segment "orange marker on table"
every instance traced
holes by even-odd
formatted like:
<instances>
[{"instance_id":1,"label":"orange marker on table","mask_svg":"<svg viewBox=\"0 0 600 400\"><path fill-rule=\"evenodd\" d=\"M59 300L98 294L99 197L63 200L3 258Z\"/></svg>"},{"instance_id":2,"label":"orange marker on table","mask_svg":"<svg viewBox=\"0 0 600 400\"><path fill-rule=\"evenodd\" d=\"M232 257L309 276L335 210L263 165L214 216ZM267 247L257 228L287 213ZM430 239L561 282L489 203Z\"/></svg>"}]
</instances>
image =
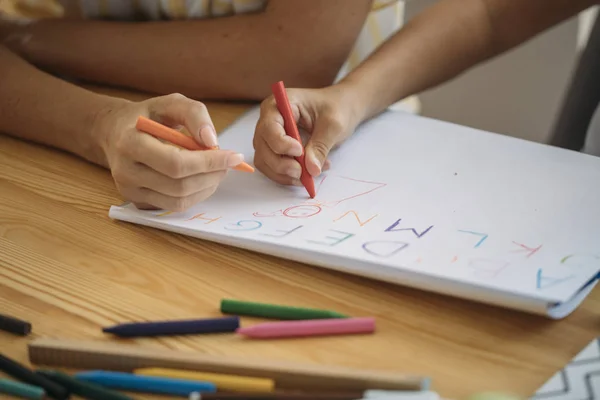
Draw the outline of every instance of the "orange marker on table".
<instances>
[{"instance_id":1,"label":"orange marker on table","mask_svg":"<svg viewBox=\"0 0 600 400\"><path fill-rule=\"evenodd\" d=\"M139 116L136 125L136 129L179 146L189 150L215 150L219 147L208 147L200 145L191 137L187 136L180 132L143 116ZM245 162L243 162L233 168L237 170L247 172L254 172L254 168Z\"/></svg>"},{"instance_id":2,"label":"orange marker on table","mask_svg":"<svg viewBox=\"0 0 600 400\"><path fill-rule=\"evenodd\" d=\"M287 135L302 143L297 126L295 122L289 101L285 89L284 82L280 81L272 85L272 91L279 111L283 117L284 121L284 129ZM309 194L311 198L315 198L315 191L314 180L307 170L305 164L305 159L304 148L302 154L300 157L293 157L300 163L302 170L300 180Z\"/></svg>"}]
</instances>

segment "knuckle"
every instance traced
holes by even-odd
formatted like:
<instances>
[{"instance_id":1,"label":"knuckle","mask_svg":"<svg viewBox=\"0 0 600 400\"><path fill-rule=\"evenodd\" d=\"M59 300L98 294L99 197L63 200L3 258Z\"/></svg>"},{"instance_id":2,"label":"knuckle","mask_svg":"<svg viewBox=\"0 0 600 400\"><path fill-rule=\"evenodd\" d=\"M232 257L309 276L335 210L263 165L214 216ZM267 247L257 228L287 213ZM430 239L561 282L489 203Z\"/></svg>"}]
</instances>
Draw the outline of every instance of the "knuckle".
<instances>
[{"instance_id":1,"label":"knuckle","mask_svg":"<svg viewBox=\"0 0 600 400\"><path fill-rule=\"evenodd\" d=\"M336 113L332 113L326 117L324 122L328 128L328 131L332 132L336 136L342 133L346 129L346 125L343 121L342 117Z\"/></svg>"},{"instance_id":2,"label":"knuckle","mask_svg":"<svg viewBox=\"0 0 600 400\"><path fill-rule=\"evenodd\" d=\"M271 95L261 102L261 107L260 105L261 112L273 110L272 109L277 106L276 105L275 99L273 95Z\"/></svg>"},{"instance_id":3,"label":"knuckle","mask_svg":"<svg viewBox=\"0 0 600 400\"><path fill-rule=\"evenodd\" d=\"M176 92L165 96L166 99L170 101L180 101L186 99L187 99L187 97L180 93Z\"/></svg>"},{"instance_id":4,"label":"knuckle","mask_svg":"<svg viewBox=\"0 0 600 400\"><path fill-rule=\"evenodd\" d=\"M276 154L281 155L286 154L290 147L291 146L282 139L284 138L278 137L273 137L269 139L271 147Z\"/></svg>"},{"instance_id":5,"label":"knuckle","mask_svg":"<svg viewBox=\"0 0 600 400\"><path fill-rule=\"evenodd\" d=\"M171 193L175 196L184 196L188 194L188 190L190 189L190 186L187 179L179 179L174 182L173 189L173 193Z\"/></svg>"},{"instance_id":6,"label":"knuckle","mask_svg":"<svg viewBox=\"0 0 600 400\"><path fill-rule=\"evenodd\" d=\"M214 185L212 186L211 186L202 192L198 200L198 201L202 201L207 199L213 195L216 191L218 187L218 185Z\"/></svg>"},{"instance_id":7,"label":"knuckle","mask_svg":"<svg viewBox=\"0 0 600 400\"><path fill-rule=\"evenodd\" d=\"M274 172L278 174L286 174L288 170L292 168L280 159L277 159L273 161L273 165L271 166Z\"/></svg>"},{"instance_id":8,"label":"knuckle","mask_svg":"<svg viewBox=\"0 0 600 400\"><path fill-rule=\"evenodd\" d=\"M328 146L323 142L318 140L314 140L312 144L313 151L318 154L322 156L326 156L328 154L329 150Z\"/></svg>"},{"instance_id":9,"label":"knuckle","mask_svg":"<svg viewBox=\"0 0 600 400\"><path fill-rule=\"evenodd\" d=\"M205 172L212 171L216 169L217 169L218 164L217 159L215 156L206 154L206 155L203 159L203 169Z\"/></svg>"},{"instance_id":10,"label":"knuckle","mask_svg":"<svg viewBox=\"0 0 600 400\"><path fill-rule=\"evenodd\" d=\"M120 135L116 140L114 144L115 151L120 155L133 155L134 151L137 147L132 139L127 135Z\"/></svg>"},{"instance_id":11,"label":"knuckle","mask_svg":"<svg viewBox=\"0 0 600 400\"><path fill-rule=\"evenodd\" d=\"M184 177L186 172L185 169L185 164L181 152L176 151L171 153L169 157L167 158L167 162L165 166L166 171L165 171L168 176L175 179L179 179Z\"/></svg>"},{"instance_id":12,"label":"knuckle","mask_svg":"<svg viewBox=\"0 0 600 400\"><path fill-rule=\"evenodd\" d=\"M189 109L190 113L204 114L208 112L208 110L205 104L201 102L193 100L190 100Z\"/></svg>"}]
</instances>

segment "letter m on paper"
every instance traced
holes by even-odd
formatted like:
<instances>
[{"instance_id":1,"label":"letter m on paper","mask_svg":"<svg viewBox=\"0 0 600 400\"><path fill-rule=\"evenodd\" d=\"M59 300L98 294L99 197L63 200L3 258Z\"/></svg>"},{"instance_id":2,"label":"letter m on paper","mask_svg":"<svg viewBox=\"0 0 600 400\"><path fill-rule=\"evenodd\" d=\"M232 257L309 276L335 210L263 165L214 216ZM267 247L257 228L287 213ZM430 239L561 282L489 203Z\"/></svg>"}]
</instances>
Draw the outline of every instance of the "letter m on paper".
<instances>
[{"instance_id":1,"label":"letter m on paper","mask_svg":"<svg viewBox=\"0 0 600 400\"><path fill-rule=\"evenodd\" d=\"M387 232L409 231L410 231L418 238L420 238L430 231L434 226L432 225L420 232L419 232L414 228L398 228L398 226L402 220L403 219L399 219L395 222L384 231Z\"/></svg>"}]
</instances>

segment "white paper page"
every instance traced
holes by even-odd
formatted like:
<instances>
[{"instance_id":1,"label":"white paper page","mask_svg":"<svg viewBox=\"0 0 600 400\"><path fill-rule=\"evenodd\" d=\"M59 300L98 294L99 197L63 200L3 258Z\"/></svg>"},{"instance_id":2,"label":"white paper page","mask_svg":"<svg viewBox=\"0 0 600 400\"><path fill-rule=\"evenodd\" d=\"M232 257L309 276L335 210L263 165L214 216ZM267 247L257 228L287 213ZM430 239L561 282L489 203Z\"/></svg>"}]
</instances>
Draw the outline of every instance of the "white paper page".
<instances>
[{"instance_id":1,"label":"white paper page","mask_svg":"<svg viewBox=\"0 0 600 400\"><path fill-rule=\"evenodd\" d=\"M354 136L331 154L332 169L316 180L317 197L310 200L304 188L278 186L258 172L253 174L231 171L215 195L187 212L178 214L136 210L132 205L124 208L130 217L203 232L213 237L225 235L237 245L248 248L277 245L283 252L309 254L316 265L333 258L339 268L373 268L378 265L392 270L414 272L426 277L450 280L551 302L565 302L600 270L600 159L586 155L397 112L389 112L363 125ZM221 147L244 153L249 161L253 159L252 137L258 114L256 108L219 137Z\"/></svg>"}]
</instances>

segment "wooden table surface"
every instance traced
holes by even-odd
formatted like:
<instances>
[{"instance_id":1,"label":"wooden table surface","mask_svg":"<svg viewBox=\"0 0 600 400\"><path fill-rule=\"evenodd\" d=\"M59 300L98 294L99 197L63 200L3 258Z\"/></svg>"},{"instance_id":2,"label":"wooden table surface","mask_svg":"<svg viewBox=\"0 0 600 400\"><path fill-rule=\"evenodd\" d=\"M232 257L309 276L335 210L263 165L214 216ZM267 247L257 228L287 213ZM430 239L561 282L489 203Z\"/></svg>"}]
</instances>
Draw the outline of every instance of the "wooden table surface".
<instances>
[{"instance_id":1,"label":"wooden table surface","mask_svg":"<svg viewBox=\"0 0 600 400\"><path fill-rule=\"evenodd\" d=\"M432 378L433 389L448 398L460 398L479 391L502 390L525 396L529 396L600 332L600 289L596 289L570 317L558 321L368 280L140 226L109 220L108 207L122 202L109 172L67 154L0 135L0 313L8 313L33 322L33 334L25 339L0 332L0 350L27 364L27 340L42 337L111 340L101 332L101 327L124 321L170 317L181 318L219 316L219 300L225 297L332 309L355 316L376 316L379 332L367 336L250 342L228 335L131 340L134 344L167 347L215 354L276 359L332 365L373 368L424 375ZM249 105L206 103L218 130L222 130L246 109ZM144 95L128 94L123 96L142 99Z\"/></svg>"}]
</instances>

